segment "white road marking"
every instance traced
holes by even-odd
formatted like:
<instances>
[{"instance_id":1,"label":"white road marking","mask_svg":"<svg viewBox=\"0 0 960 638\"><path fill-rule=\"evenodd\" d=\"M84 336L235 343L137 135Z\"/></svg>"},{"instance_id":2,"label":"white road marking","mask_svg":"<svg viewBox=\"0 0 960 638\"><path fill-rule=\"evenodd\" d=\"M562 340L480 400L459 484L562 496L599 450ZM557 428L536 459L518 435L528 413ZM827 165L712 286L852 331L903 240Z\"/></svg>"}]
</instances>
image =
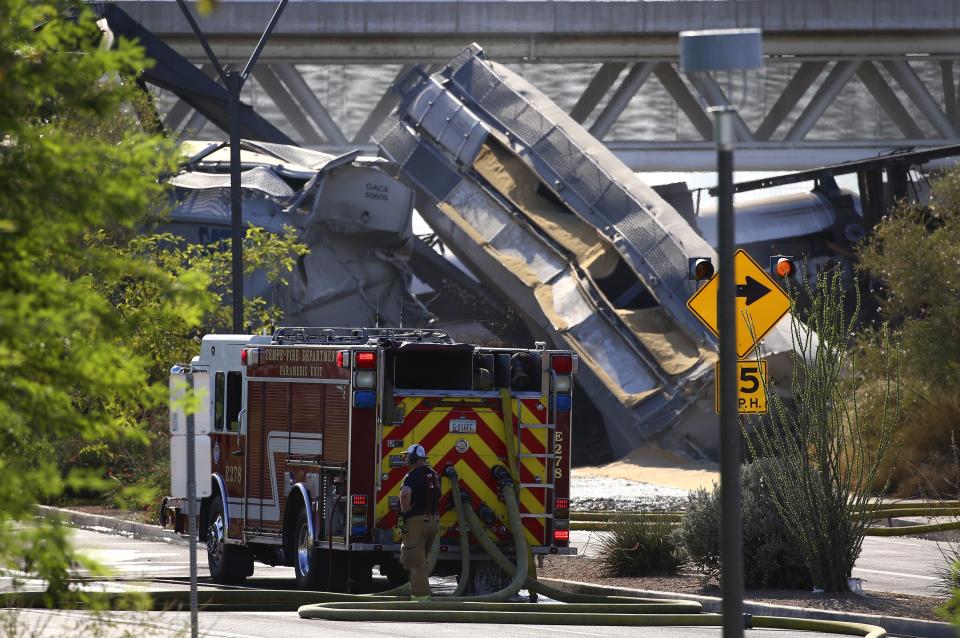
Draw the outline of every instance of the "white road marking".
<instances>
[{"instance_id":1,"label":"white road marking","mask_svg":"<svg viewBox=\"0 0 960 638\"><path fill-rule=\"evenodd\" d=\"M909 539L905 538L900 539L896 538L870 537L866 537L864 542L896 545L898 546L917 547L927 549L939 547L940 542L935 540L914 538ZM871 539L868 542L867 538Z\"/></svg>"},{"instance_id":2,"label":"white road marking","mask_svg":"<svg viewBox=\"0 0 960 638\"><path fill-rule=\"evenodd\" d=\"M572 634L582 636L594 636L602 638L608 638L608 634L587 633L582 631L559 629L553 626L537 625L516 625L519 627L523 627L542 631L547 630L556 632Z\"/></svg>"},{"instance_id":3,"label":"white road marking","mask_svg":"<svg viewBox=\"0 0 960 638\"><path fill-rule=\"evenodd\" d=\"M853 571L863 572L902 577L920 579L935 581L940 580L939 578L930 576L911 574L904 573L869 569L864 568L854 567Z\"/></svg>"}]
</instances>

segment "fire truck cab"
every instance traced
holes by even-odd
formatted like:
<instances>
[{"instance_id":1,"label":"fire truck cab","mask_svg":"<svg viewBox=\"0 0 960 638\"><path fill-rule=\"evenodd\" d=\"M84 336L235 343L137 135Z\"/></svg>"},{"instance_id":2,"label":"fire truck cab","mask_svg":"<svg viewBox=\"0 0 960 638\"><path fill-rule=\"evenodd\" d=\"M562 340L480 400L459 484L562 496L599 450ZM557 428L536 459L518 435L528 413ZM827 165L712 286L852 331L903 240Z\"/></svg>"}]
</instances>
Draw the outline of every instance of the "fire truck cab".
<instances>
[{"instance_id":1,"label":"fire truck cab","mask_svg":"<svg viewBox=\"0 0 960 638\"><path fill-rule=\"evenodd\" d=\"M407 471L402 452L414 442L423 445L440 476L449 465L456 469L467 505L484 514L488 529L469 532L488 534L495 542L509 544L511 532L493 468L509 465L507 438L511 436L519 475L518 495L524 534L533 553L574 554L569 545L569 476L571 440L572 379L579 359L569 351L547 350L541 342L531 349L483 347L455 342L441 330L318 328L281 328L272 336L208 335L190 364L174 366L172 376L189 374L210 420L210 472L210 496L202 500L198 518L199 540L206 543L210 573L215 582L239 582L253 573L254 561L294 567L298 587L361 592L369 586L374 565L393 583L403 582L407 575L399 563L400 538L397 529L400 485ZM439 573L456 573L460 564L459 525L446 478L442 482ZM173 494L164 505L164 522L183 534L188 529L185 494ZM185 468L180 447L171 446L171 466L176 473ZM479 546L470 551L472 560L488 559Z\"/></svg>"}]
</instances>

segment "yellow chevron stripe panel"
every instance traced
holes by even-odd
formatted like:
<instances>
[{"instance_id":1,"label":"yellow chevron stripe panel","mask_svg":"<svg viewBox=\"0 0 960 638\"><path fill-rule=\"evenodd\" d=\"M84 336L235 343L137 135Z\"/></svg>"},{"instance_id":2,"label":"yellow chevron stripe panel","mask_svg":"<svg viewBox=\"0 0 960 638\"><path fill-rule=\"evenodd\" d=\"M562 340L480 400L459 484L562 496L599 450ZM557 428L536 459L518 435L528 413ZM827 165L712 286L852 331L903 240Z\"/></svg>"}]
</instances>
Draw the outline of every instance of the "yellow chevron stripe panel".
<instances>
[{"instance_id":1,"label":"yellow chevron stripe panel","mask_svg":"<svg viewBox=\"0 0 960 638\"><path fill-rule=\"evenodd\" d=\"M381 473L390 477L384 484L390 488L381 492L376 503L375 514L377 522L390 515L389 496L398 496L405 468L391 468L389 458L390 454L400 454L412 443L424 444L432 464L441 473L449 462L454 463L463 486L493 510L506 526L506 509L495 490L488 485L489 476L479 476L476 468L463 458L466 452L457 447L457 442L464 441L468 450L476 454L485 473L497 464L506 464L506 459L492 450L490 441L496 440L499 448L504 449L504 426L497 410L493 410L484 400L461 397L434 398L404 397L397 404L402 407L404 424L384 424L382 431L384 455L380 465ZM549 452L548 443L549 429L539 428L522 433L517 449L524 454ZM539 493L535 496L530 488L518 489L521 513L544 513L546 504L545 490L534 488ZM549 483L546 459L528 457L519 460L525 474ZM523 424L539 424L544 420L520 401L515 398L512 402L514 416ZM449 418L476 419L478 427L476 433L449 431ZM456 513L451 510L441 514L441 534L456 525ZM537 538L525 525L524 530L529 544L544 545L545 529ZM522 438L533 435L541 449L530 450ZM400 439L402 435L403 448L387 449L387 439ZM448 481L442 480L443 497L448 498L450 486ZM538 518L537 523L543 526L547 520ZM394 533L394 541L399 542L399 536Z\"/></svg>"}]
</instances>

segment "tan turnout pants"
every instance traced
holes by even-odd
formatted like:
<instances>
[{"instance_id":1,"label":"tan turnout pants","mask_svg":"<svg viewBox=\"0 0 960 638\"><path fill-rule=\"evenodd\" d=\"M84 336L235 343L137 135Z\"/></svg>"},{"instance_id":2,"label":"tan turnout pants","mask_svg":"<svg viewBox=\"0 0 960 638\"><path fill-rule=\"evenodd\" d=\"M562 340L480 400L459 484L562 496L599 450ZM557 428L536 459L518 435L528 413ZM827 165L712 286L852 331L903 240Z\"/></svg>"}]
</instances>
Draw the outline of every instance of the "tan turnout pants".
<instances>
[{"instance_id":1,"label":"tan turnout pants","mask_svg":"<svg viewBox=\"0 0 960 638\"><path fill-rule=\"evenodd\" d=\"M415 597L430 595L427 568L427 555L437 533L439 520L435 515L413 515L406 520L406 532L403 534L400 561L410 574L411 595Z\"/></svg>"}]
</instances>

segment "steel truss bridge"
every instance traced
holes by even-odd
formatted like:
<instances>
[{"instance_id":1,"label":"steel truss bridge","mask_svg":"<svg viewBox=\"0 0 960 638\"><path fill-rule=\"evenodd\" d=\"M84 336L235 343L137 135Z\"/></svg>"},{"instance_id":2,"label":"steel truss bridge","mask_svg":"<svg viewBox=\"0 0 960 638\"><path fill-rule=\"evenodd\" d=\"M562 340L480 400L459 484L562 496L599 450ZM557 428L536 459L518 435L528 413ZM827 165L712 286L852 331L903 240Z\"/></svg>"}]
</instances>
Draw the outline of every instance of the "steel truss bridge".
<instances>
[{"instance_id":1,"label":"steel truss bridge","mask_svg":"<svg viewBox=\"0 0 960 638\"><path fill-rule=\"evenodd\" d=\"M956 60L960 58L960 2L953 0L550 0L295 0L288 5L243 97L296 142L333 153L371 145L370 134L397 103L390 88L394 79L415 64L437 68L472 41L480 44L490 58L510 65L555 100L637 171L704 170L713 167L712 123L707 107L731 102L739 108L737 169L787 170L873 156L905 147L924 148L956 142L960 134ZM757 72L686 77L678 71L678 34L681 30L754 26L764 30L765 69ZM272 0L219 0L213 13L198 20L221 61L243 64L276 6ZM202 49L174 0L121 0L115 3L167 44L212 75ZM220 138L224 135L174 95L160 91L159 107L167 127L182 137Z\"/></svg>"}]
</instances>

